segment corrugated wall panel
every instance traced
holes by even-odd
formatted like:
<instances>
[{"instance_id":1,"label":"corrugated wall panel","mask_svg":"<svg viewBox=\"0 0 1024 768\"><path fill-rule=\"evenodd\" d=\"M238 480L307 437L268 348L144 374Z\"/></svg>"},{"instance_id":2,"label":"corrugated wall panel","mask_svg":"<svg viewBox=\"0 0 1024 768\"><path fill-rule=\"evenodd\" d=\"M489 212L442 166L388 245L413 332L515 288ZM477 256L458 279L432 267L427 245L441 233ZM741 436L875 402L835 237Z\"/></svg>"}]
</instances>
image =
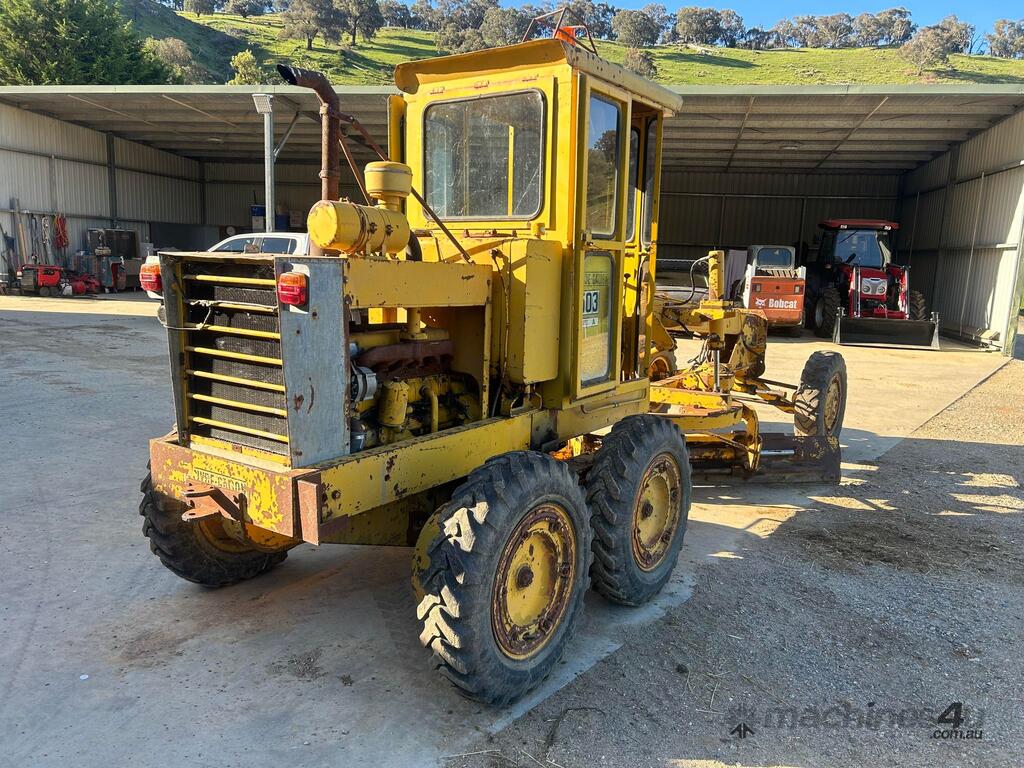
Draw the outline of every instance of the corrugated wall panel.
<instances>
[{"instance_id":1,"label":"corrugated wall panel","mask_svg":"<svg viewBox=\"0 0 1024 768\"><path fill-rule=\"evenodd\" d=\"M17 198L19 207L24 210L48 210L51 204L50 177L50 158L0 150L0 208L10 208L12 198Z\"/></svg>"},{"instance_id":2,"label":"corrugated wall panel","mask_svg":"<svg viewBox=\"0 0 1024 768\"><path fill-rule=\"evenodd\" d=\"M1024 219L1024 123L1024 113L1018 113L962 144L956 153L949 153L908 175L902 207L903 243L913 242L912 283L927 294L931 306L939 312L943 329L971 336L983 335L1002 344L1009 321L1017 313L1016 276ZM918 197L915 190L939 187ZM954 164L951 185L947 188L950 164Z\"/></svg>"},{"instance_id":3,"label":"corrugated wall panel","mask_svg":"<svg viewBox=\"0 0 1024 768\"><path fill-rule=\"evenodd\" d=\"M1024 161L1024 112L1018 112L982 133L970 139L961 146L958 167L958 178L967 178L992 171L998 168Z\"/></svg>"},{"instance_id":4,"label":"corrugated wall panel","mask_svg":"<svg viewBox=\"0 0 1024 768\"><path fill-rule=\"evenodd\" d=\"M64 161L55 161L56 212L66 214L73 214L81 216L108 217L110 210L108 172L104 167ZM44 210L51 210L49 206Z\"/></svg>"},{"instance_id":5,"label":"corrugated wall panel","mask_svg":"<svg viewBox=\"0 0 1024 768\"><path fill-rule=\"evenodd\" d=\"M164 177L155 177L149 174L119 169L116 174L118 193L118 213L120 218L141 221L156 221L174 223L198 223L200 219L200 201L201 183Z\"/></svg>"},{"instance_id":6,"label":"corrugated wall panel","mask_svg":"<svg viewBox=\"0 0 1024 768\"><path fill-rule=\"evenodd\" d=\"M670 170L664 173L659 241L663 258L691 258L705 254L711 247L742 248L752 244L815 245L820 220L831 217L895 218L896 214L899 175L874 175L774 173L763 172L705 173Z\"/></svg>"},{"instance_id":7,"label":"corrugated wall panel","mask_svg":"<svg viewBox=\"0 0 1024 768\"><path fill-rule=\"evenodd\" d=\"M119 168L164 174L198 180L201 176L201 165L196 161L116 137L114 141L116 163Z\"/></svg>"},{"instance_id":8,"label":"corrugated wall panel","mask_svg":"<svg viewBox=\"0 0 1024 768\"><path fill-rule=\"evenodd\" d=\"M937 250L939 246L944 194L944 188L905 198L903 203L899 241L901 250L905 252L912 264L920 251Z\"/></svg>"},{"instance_id":9,"label":"corrugated wall panel","mask_svg":"<svg viewBox=\"0 0 1024 768\"><path fill-rule=\"evenodd\" d=\"M907 194L931 190L937 187L944 186L947 180L949 165L949 153L947 152L935 159L906 174L904 182L904 190Z\"/></svg>"},{"instance_id":10,"label":"corrugated wall panel","mask_svg":"<svg viewBox=\"0 0 1024 768\"><path fill-rule=\"evenodd\" d=\"M206 166L206 217L210 224L221 226L230 225L248 227L250 220L250 206L254 204L262 205L264 201L264 165L257 163L211 163ZM280 164L275 167L275 193L277 206L286 210L301 212L303 216L320 197L319 166L305 164ZM347 170L343 168L341 194L358 201L362 199L361 194Z\"/></svg>"},{"instance_id":11,"label":"corrugated wall panel","mask_svg":"<svg viewBox=\"0 0 1024 768\"><path fill-rule=\"evenodd\" d=\"M23 110L4 104L0 104L0 125L4 126L0 138L0 147L67 156L99 163L106 162L105 136L94 131Z\"/></svg>"}]
</instances>

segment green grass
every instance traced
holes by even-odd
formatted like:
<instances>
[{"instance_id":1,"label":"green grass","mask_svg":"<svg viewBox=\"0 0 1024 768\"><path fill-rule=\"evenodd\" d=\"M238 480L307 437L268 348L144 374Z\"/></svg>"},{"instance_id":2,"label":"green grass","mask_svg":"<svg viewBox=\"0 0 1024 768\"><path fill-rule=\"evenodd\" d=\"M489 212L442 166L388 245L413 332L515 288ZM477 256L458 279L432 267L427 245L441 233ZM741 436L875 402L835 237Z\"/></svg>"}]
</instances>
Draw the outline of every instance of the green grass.
<instances>
[{"instance_id":1,"label":"green grass","mask_svg":"<svg viewBox=\"0 0 1024 768\"><path fill-rule=\"evenodd\" d=\"M198 17L182 12L177 13L155 3L148 3L135 24L144 36L181 38L188 44L201 67L209 73L209 82L223 82L231 76L230 57L239 50L251 48L265 71L268 82L276 82L273 65L286 62L323 71L337 84L391 84L395 64L438 55L432 32L384 28L369 42L360 39L354 47L317 38L311 51L306 50L305 40L281 39L282 23L278 14L247 18L220 13ZM961 83L1024 83L1024 62L982 56L952 56L949 66L927 71L920 77L895 49L794 49L760 51L714 48L703 50L675 45L651 48L658 70L658 81L669 84L743 85ZM626 49L614 42L599 42L598 51L610 61L621 63Z\"/></svg>"},{"instance_id":2,"label":"green grass","mask_svg":"<svg viewBox=\"0 0 1024 768\"><path fill-rule=\"evenodd\" d=\"M981 56L953 56L948 67L927 71L920 76L896 49L882 48L848 49L788 49L767 51L715 48L700 50L672 45L652 48L660 82L679 85L688 84L728 85L863 84L951 83L960 82L987 83L1024 83L1024 62ZM621 63L626 49L616 43L606 42L597 44L601 55L611 61Z\"/></svg>"},{"instance_id":3,"label":"green grass","mask_svg":"<svg viewBox=\"0 0 1024 768\"><path fill-rule=\"evenodd\" d=\"M196 62L205 72L205 83L223 83L234 75L229 63L232 56L247 47L247 43L219 32L211 25L195 22L194 17L187 18L156 2L134 3L134 19L132 11L124 10L126 17L132 20L137 32L143 37L151 37L159 39L171 37L183 40L189 47Z\"/></svg>"}]
</instances>

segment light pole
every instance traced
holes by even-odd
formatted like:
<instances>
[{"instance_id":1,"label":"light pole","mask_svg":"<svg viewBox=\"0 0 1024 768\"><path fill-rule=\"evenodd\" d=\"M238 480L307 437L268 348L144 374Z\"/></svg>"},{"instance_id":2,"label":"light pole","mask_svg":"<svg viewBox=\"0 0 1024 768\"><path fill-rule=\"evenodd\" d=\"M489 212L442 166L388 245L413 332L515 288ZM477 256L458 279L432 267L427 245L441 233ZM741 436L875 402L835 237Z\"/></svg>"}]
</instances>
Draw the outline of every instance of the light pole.
<instances>
[{"instance_id":1,"label":"light pole","mask_svg":"<svg viewBox=\"0 0 1024 768\"><path fill-rule=\"evenodd\" d=\"M257 112L263 116L264 120L265 208L265 231L272 233L275 229L275 215L274 164L275 158L274 135L273 94L255 93L252 96Z\"/></svg>"}]
</instances>

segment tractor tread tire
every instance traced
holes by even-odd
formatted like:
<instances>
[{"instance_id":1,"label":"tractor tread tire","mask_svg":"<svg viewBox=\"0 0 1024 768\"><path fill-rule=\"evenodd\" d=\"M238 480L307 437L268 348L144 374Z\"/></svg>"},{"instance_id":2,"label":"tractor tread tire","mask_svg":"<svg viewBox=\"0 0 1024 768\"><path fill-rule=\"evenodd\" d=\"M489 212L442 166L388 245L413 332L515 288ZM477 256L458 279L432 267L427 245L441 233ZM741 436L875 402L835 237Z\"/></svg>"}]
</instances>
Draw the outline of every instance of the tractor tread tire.
<instances>
[{"instance_id":1,"label":"tractor tread tire","mask_svg":"<svg viewBox=\"0 0 1024 768\"><path fill-rule=\"evenodd\" d=\"M931 319L927 307L927 303L923 294L919 291L911 290L909 293L909 319L917 321L925 321Z\"/></svg>"},{"instance_id":2,"label":"tractor tread tire","mask_svg":"<svg viewBox=\"0 0 1024 768\"><path fill-rule=\"evenodd\" d=\"M161 495L153 489L151 475L147 475L140 486L144 497L138 510L143 519L143 535L149 539L151 549L165 567L181 578L211 588L223 587L258 576L268 571L286 559L288 552L265 552L254 549L247 552L227 552L215 548L206 540L195 522L185 522L180 518L185 507L181 502Z\"/></svg>"},{"instance_id":3,"label":"tractor tread tire","mask_svg":"<svg viewBox=\"0 0 1024 768\"><path fill-rule=\"evenodd\" d=\"M801 374L800 383L795 395L794 427L797 434L805 436L828 435L824 422L824 396L829 384L838 372L842 389L842 399L834 430L834 437L841 432L846 407L847 373L844 358L838 352L824 351L816 351L808 358Z\"/></svg>"},{"instance_id":4,"label":"tractor tread tire","mask_svg":"<svg viewBox=\"0 0 1024 768\"><path fill-rule=\"evenodd\" d=\"M625 418L616 424L604 439L586 476L588 501L592 514L594 560L591 570L591 579L596 591L610 601L623 605L638 606L648 601L660 591L671 577L684 538L691 498L690 466L685 440L677 427L667 419L652 415L639 415ZM632 549L632 531L633 509L641 480L651 460L663 451L673 454L679 466L683 488L679 526L661 564L649 573L641 570L635 560Z\"/></svg>"},{"instance_id":5,"label":"tractor tread tire","mask_svg":"<svg viewBox=\"0 0 1024 768\"><path fill-rule=\"evenodd\" d=\"M838 311L842 303L841 297L839 292L834 286L828 286L823 292L821 298L823 305L822 318L820 323L816 322L815 332L818 337L832 339L837 319Z\"/></svg>"},{"instance_id":6,"label":"tractor tread tire","mask_svg":"<svg viewBox=\"0 0 1024 768\"><path fill-rule=\"evenodd\" d=\"M544 679L560 658L578 620L589 585L588 573L591 560L590 531L585 498L575 476L565 464L537 451L516 451L494 457L470 474L453 493L450 501L439 509L439 530L426 549L427 558L421 573L414 573L414 581L424 594L417 607L417 618L421 624L420 642L432 651L434 667L467 698L498 705L513 702ZM517 660L505 655L495 639L491 616L494 585L498 562L508 538L527 511L548 498L556 501L573 520L576 536L576 582L567 596L567 605L555 635L531 657Z\"/></svg>"}]
</instances>

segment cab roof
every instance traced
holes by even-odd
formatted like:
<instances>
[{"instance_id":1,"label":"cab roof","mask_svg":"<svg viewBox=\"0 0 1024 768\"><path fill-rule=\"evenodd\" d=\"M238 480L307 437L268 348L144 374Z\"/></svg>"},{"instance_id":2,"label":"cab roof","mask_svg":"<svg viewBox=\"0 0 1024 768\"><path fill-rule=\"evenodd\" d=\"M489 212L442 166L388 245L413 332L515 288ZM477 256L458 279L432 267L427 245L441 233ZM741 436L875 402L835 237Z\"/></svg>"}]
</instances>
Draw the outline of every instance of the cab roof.
<instances>
[{"instance_id":1,"label":"cab roof","mask_svg":"<svg viewBox=\"0 0 1024 768\"><path fill-rule=\"evenodd\" d=\"M618 86L636 95L642 100L660 108L670 115L679 111L682 103L681 96L618 65L611 63L580 47L549 37L508 46L442 57L431 58L397 65L395 72L395 81L398 89L413 95L422 86L468 75L500 71L532 70L540 66L562 62L575 69Z\"/></svg>"},{"instance_id":2,"label":"cab roof","mask_svg":"<svg viewBox=\"0 0 1024 768\"><path fill-rule=\"evenodd\" d=\"M855 229L878 230L895 230L899 229L899 223L885 220L865 219L828 219L820 222L820 227L824 229Z\"/></svg>"}]
</instances>

